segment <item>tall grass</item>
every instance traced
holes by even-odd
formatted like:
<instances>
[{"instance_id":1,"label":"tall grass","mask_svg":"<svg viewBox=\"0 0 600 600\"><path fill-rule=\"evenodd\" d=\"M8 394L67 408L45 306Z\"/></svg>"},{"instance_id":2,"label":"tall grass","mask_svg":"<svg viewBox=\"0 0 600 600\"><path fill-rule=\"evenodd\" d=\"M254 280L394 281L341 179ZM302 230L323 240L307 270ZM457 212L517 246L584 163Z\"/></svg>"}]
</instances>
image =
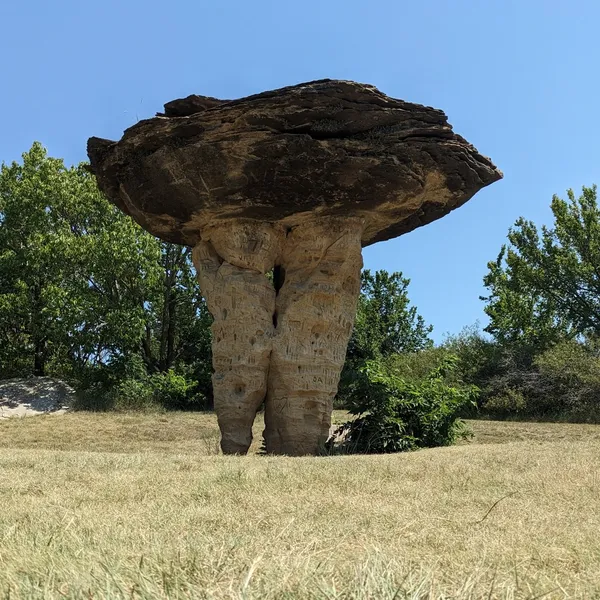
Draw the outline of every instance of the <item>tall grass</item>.
<instances>
[{"instance_id":1,"label":"tall grass","mask_svg":"<svg viewBox=\"0 0 600 600\"><path fill-rule=\"evenodd\" d=\"M386 456L342 456L322 458L226 457L216 454L217 431L212 415L71 415L0 422L0 598L231 598L242 599L316 598L323 599L462 598L600 598L600 427L545 425L546 434L534 440L510 442L512 424L474 423L476 439L483 439L486 428L495 430L489 438L504 444L474 444Z\"/></svg>"}]
</instances>

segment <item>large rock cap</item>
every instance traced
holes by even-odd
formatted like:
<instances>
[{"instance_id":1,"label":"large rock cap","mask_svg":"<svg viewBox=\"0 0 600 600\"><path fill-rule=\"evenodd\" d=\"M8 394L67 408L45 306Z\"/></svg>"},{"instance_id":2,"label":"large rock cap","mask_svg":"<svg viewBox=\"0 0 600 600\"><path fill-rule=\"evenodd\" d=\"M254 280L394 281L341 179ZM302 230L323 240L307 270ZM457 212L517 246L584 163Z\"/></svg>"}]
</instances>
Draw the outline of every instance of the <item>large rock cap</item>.
<instances>
[{"instance_id":1,"label":"large rock cap","mask_svg":"<svg viewBox=\"0 0 600 600\"><path fill-rule=\"evenodd\" d=\"M282 221L288 228L317 215L362 216L365 220L363 246L395 237L441 217L469 200L478 190L503 177L499 170L464 139L453 132L443 111L387 97L373 86L348 81L322 80L271 91L231 101L195 95L165 104L165 111L126 130L119 142L90 137L87 152L100 186L110 199L151 233L174 243L195 245L203 228L221 219L246 218L271 222Z\"/></svg>"}]
</instances>

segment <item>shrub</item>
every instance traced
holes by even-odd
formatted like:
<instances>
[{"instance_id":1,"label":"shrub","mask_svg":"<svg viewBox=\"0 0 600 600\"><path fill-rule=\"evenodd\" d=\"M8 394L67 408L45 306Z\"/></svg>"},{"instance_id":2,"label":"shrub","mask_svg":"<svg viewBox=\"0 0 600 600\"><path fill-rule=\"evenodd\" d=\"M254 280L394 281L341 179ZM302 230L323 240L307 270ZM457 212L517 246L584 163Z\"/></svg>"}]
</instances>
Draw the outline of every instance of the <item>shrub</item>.
<instances>
[{"instance_id":1,"label":"shrub","mask_svg":"<svg viewBox=\"0 0 600 600\"><path fill-rule=\"evenodd\" d=\"M419 448L451 445L459 437L468 436L467 430L458 415L467 405L474 403L478 390L475 386L451 385L446 381L456 373L457 357L447 356L439 367L433 370L423 380L409 382L399 376L398 372L381 361L370 361L361 369L350 399L350 411L356 418L342 425L335 433L343 439L344 449L358 453L387 453L414 450Z\"/></svg>"},{"instance_id":2,"label":"shrub","mask_svg":"<svg viewBox=\"0 0 600 600\"><path fill-rule=\"evenodd\" d=\"M385 369L396 374L406 381L415 382L421 382L427 380L433 371L445 365L447 367L449 359L452 363L454 353L449 352L445 347L432 347L414 352L408 352L392 355L384 361ZM453 367L449 369L445 367L445 373L444 380L449 383L453 383L457 381L459 377L459 369Z\"/></svg>"},{"instance_id":3,"label":"shrub","mask_svg":"<svg viewBox=\"0 0 600 600\"><path fill-rule=\"evenodd\" d=\"M205 410L207 403L207 398L200 390L197 382L173 371L163 372L155 373L149 376L142 373L127 373L118 378L113 375L98 374L82 382L78 391L78 400L73 408L80 410L105 411L110 410L137 411L148 411L180 409Z\"/></svg>"},{"instance_id":4,"label":"shrub","mask_svg":"<svg viewBox=\"0 0 600 600\"><path fill-rule=\"evenodd\" d=\"M588 347L574 340L565 340L555 345L532 359L529 368L518 361L504 360L504 372L491 378L482 393L483 399L482 410L492 416L504 418L509 417L525 417L539 419L583 421L598 421L600 417L600 360ZM506 352L506 356L510 358L510 352Z\"/></svg>"},{"instance_id":5,"label":"shrub","mask_svg":"<svg viewBox=\"0 0 600 600\"><path fill-rule=\"evenodd\" d=\"M578 420L600 420L600 359L585 346L575 341L562 341L546 351L534 360L534 364L541 378L548 382L548 386L552 388L552 409L556 412L560 412L564 416Z\"/></svg>"},{"instance_id":6,"label":"shrub","mask_svg":"<svg viewBox=\"0 0 600 600\"><path fill-rule=\"evenodd\" d=\"M504 418L512 416L519 416L527 409L527 401L523 394L520 390L509 387L497 394L490 397L483 406L484 410L491 415Z\"/></svg>"},{"instance_id":7,"label":"shrub","mask_svg":"<svg viewBox=\"0 0 600 600\"><path fill-rule=\"evenodd\" d=\"M114 397L104 382L97 381L91 382L86 381L83 385L80 381L76 389L77 393L76 398L71 407L75 410L98 412L105 412L114 408Z\"/></svg>"},{"instance_id":8,"label":"shrub","mask_svg":"<svg viewBox=\"0 0 600 600\"><path fill-rule=\"evenodd\" d=\"M160 409L161 405L156 397L151 378L141 380L131 379L125 379L119 383L117 387L113 390L114 400L113 405L116 410L133 411L151 411Z\"/></svg>"},{"instance_id":9,"label":"shrub","mask_svg":"<svg viewBox=\"0 0 600 600\"><path fill-rule=\"evenodd\" d=\"M571 386L585 384L596 386L600 386L600 359L594 355L583 345L574 341L564 341L557 344L536 358L534 364L542 375Z\"/></svg>"},{"instance_id":10,"label":"shrub","mask_svg":"<svg viewBox=\"0 0 600 600\"><path fill-rule=\"evenodd\" d=\"M149 379L149 383L151 388L154 401L165 408L170 409L177 409L204 408L206 403L206 397L201 393L197 391L198 383L194 380L187 379L185 376L175 373L172 369L166 372L153 374Z\"/></svg>"},{"instance_id":11,"label":"shrub","mask_svg":"<svg viewBox=\"0 0 600 600\"><path fill-rule=\"evenodd\" d=\"M430 373L441 365L451 353L444 347L431 347L416 351L399 353L373 359L385 365L385 369L395 373L406 381L413 382L419 382L428 377ZM361 393L356 389L362 379L361 370L365 365L367 361L363 361L354 365L347 361L342 372L338 393L334 400L334 409L349 409L352 404L352 399ZM458 378L458 372L453 372L452 377Z\"/></svg>"},{"instance_id":12,"label":"shrub","mask_svg":"<svg viewBox=\"0 0 600 600\"><path fill-rule=\"evenodd\" d=\"M459 360L458 370L461 378L464 382L481 387L492 377L498 374L502 369L502 349L497 343L485 337L479 328L479 324L477 323L472 326L466 327L457 335L447 337L442 347L452 354L457 356Z\"/></svg>"}]
</instances>

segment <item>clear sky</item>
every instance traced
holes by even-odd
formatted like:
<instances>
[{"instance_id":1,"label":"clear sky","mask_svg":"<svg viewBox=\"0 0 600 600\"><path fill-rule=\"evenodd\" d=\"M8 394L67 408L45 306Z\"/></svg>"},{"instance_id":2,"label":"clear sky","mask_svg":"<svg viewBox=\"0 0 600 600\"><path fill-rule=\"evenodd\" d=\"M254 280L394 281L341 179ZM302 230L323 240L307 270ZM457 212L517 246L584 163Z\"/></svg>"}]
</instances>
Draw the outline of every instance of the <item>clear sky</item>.
<instances>
[{"instance_id":1,"label":"clear sky","mask_svg":"<svg viewBox=\"0 0 600 600\"><path fill-rule=\"evenodd\" d=\"M461 209L438 221L402 237L365 249L365 267L401 271L412 280L409 295L427 321L433 324L435 340L484 318L480 297L487 261L495 258L510 226L520 214L539 223L550 222L549 204L552 194L600 181L600 3L596 0L233 0L100 0L0 0L0 54L2 58L0 96L0 161L16 160L37 139L55 156L63 157L69 164L86 159L85 148L89 135L118 139L125 128L161 110L164 102L193 93L230 98L319 78L343 78L374 84L388 95L444 109L452 125L503 171L506 179L483 190Z\"/></svg>"}]
</instances>

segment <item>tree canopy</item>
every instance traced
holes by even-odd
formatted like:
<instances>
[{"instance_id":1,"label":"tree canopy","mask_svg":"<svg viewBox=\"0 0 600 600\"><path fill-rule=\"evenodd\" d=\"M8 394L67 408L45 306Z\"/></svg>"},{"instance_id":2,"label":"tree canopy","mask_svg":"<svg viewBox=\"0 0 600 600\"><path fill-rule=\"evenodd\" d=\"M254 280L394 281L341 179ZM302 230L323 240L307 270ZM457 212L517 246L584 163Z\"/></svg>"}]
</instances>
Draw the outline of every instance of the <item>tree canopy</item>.
<instances>
[{"instance_id":1,"label":"tree canopy","mask_svg":"<svg viewBox=\"0 0 600 600\"><path fill-rule=\"evenodd\" d=\"M51 374L80 378L100 373L123 372L141 363L148 374L174 369L185 372L208 392L210 368L210 319L193 273L189 249L163 243L147 233L105 199L85 164L67 168L62 160L50 157L41 144L36 143L23 155L21 163L3 164L0 170L0 373L2 377Z\"/></svg>"},{"instance_id":2,"label":"tree canopy","mask_svg":"<svg viewBox=\"0 0 600 600\"><path fill-rule=\"evenodd\" d=\"M399 272L389 273L383 269L373 273L369 270L364 270L361 275L361 293L359 298L355 323L348 350L349 359L369 360L377 357L406 352L414 352L431 346L433 343L429 336L433 328L419 315L416 306L411 306L408 294L408 288L410 281Z\"/></svg>"},{"instance_id":3,"label":"tree canopy","mask_svg":"<svg viewBox=\"0 0 600 600\"><path fill-rule=\"evenodd\" d=\"M581 196L576 197L572 189L567 192L567 201L555 195L551 204L554 221L553 227L538 227L532 222L520 217L508 234L509 243L502 248L497 260L488 264L489 271L483 281L490 294L483 298L487 303L485 310L491 321L487 329L499 342L521 343L540 349L546 348L561 339L582 336L595 336L600 329L600 211L597 201L597 187L583 187Z\"/></svg>"},{"instance_id":4,"label":"tree canopy","mask_svg":"<svg viewBox=\"0 0 600 600\"><path fill-rule=\"evenodd\" d=\"M560 416L582 420L598 418L598 343L600 331L600 215L596 186L583 188L579 197L570 189L565 200L555 195L551 203L554 225L538 227L531 221L520 217L508 232L508 243L502 247L497 259L489 263L484 283L488 290L485 309L490 321L486 329L494 338L494 347L487 346L488 360L478 374L485 373L483 408L500 415Z\"/></svg>"}]
</instances>

